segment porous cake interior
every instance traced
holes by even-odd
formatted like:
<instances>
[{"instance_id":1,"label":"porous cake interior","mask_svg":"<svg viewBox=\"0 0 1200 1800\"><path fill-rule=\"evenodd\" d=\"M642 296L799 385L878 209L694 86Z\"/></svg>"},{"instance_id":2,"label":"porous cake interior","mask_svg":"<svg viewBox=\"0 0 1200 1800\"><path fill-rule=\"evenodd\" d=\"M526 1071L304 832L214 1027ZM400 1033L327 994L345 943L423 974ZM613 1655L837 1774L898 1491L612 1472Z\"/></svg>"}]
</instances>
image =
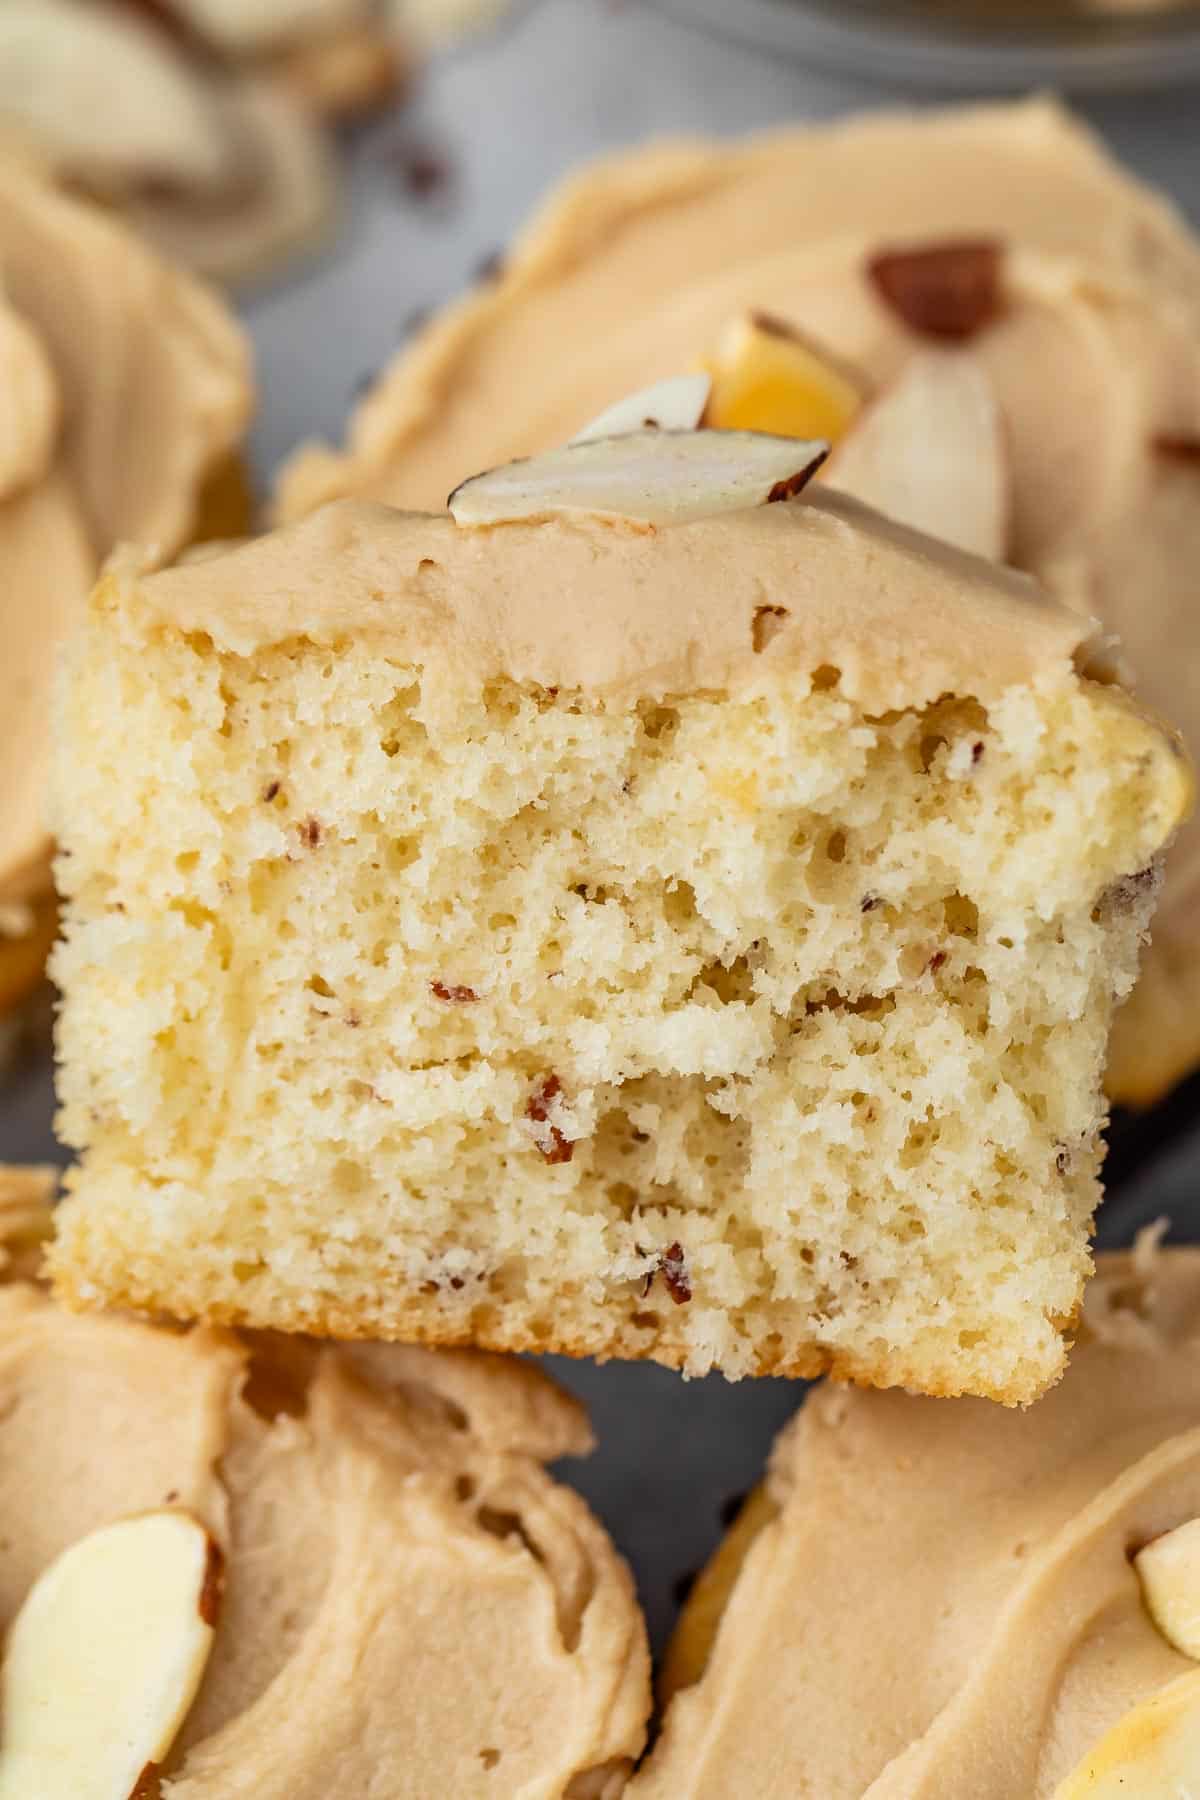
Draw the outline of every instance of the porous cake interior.
<instances>
[{"instance_id":1,"label":"porous cake interior","mask_svg":"<svg viewBox=\"0 0 1200 1800\"><path fill-rule=\"evenodd\" d=\"M59 879L71 905L60 952L62 1133L85 1155L55 1258L63 1291L269 1326L658 1358L694 1370L814 1372L827 1365L868 1380L1027 1399L1054 1375L1085 1272L1103 1110L1098 1088L1113 995L1129 988L1156 876L1144 863L1162 841L1161 764L1171 746L1114 692L1080 681L1010 689L988 711L966 698L871 718L843 694L837 668L761 681L745 698L696 691L633 707L507 682L458 697L363 642L290 642L244 660L204 638L126 624L123 636L93 627L78 652L64 723L70 790Z\"/></svg>"}]
</instances>

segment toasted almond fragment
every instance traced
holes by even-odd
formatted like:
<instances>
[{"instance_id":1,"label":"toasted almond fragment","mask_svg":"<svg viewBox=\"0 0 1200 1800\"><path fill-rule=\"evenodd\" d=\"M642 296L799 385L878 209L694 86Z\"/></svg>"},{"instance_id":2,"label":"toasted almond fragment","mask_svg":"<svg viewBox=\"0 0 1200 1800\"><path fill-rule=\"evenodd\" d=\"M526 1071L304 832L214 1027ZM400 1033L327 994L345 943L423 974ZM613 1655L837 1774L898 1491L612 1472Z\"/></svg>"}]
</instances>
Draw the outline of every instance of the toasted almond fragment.
<instances>
[{"instance_id":1,"label":"toasted almond fragment","mask_svg":"<svg viewBox=\"0 0 1200 1800\"><path fill-rule=\"evenodd\" d=\"M0 1686L0 1800L130 1800L150 1767L163 1761L195 1697L213 1642L214 1569L221 1565L216 1547L200 1521L179 1510L138 1515L93 1532L61 1554L37 1579L11 1628Z\"/></svg>"},{"instance_id":2,"label":"toasted almond fragment","mask_svg":"<svg viewBox=\"0 0 1200 1800\"><path fill-rule=\"evenodd\" d=\"M485 526L564 515L593 515L648 525L665 525L748 508L798 494L827 456L828 445L748 432L652 430L577 443L495 469L467 480L451 493L447 505L458 526Z\"/></svg>"},{"instance_id":3,"label":"toasted almond fragment","mask_svg":"<svg viewBox=\"0 0 1200 1800\"><path fill-rule=\"evenodd\" d=\"M1133 1558L1147 1610L1158 1629L1171 1645L1183 1654L1200 1661L1200 1518L1195 1518L1151 1541Z\"/></svg>"},{"instance_id":4,"label":"toasted almond fragment","mask_svg":"<svg viewBox=\"0 0 1200 1800\"><path fill-rule=\"evenodd\" d=\"M838 441L854 421L871 389L864 375L794 327L767 314L752 312L733 320L724 333L714 355L704 363L713 380L704 423L716 429L761 431L778 435Z\"/></svg>"},{"instance_id":5,"label":"toasted almond fragment","mask_svg":"<svg viewBox=\"0 0 1200 1800\"><path fill-rule=\"evenodd\" d=\"M882 299L915 333L940 339L963 340L976 334L998 316L1002 305L1002 246L993 240L960 240L882 251L867 262L867 275Z\"/></svg>"},{"instance_id":6,"label":"toasted almond fragment","mask_svg":"<svg viewBox=\"0 0 1200 1800\"><path fill-rule=\"evenodd\" d=\"M912 357L894 383L870 406L831 457L826 473L830 484L906 525L981 556L1001 561L1007 549L1011 508L1011 465L999 408L986 369L967 351L929 350Z\"/></svg>"},{"instance_id":7,"label":"toasted almond fragment","mask_svg":"<svg viewBox=\"0 0 1200 1800\"><path fill-rule=\"evenodd\" d=\"M1135 1800L1184 1800L1195 1792L1200 1763L1200 1671L1183 1675L1125 1714L1058 1787L1052 1800Z\"/></svg>"},{"instance_id":8,"label":"toasted almond fragment","mask_svg":"<svg viewBox=\"0 0 1200 1800\"><path fill-rule=\"evenodd\" d=\"M599 415L573 437L573 444L650 429L685 431L699 427L709 400L711 382L705 373L693 373L663 380L617 402Z\"/></svg>"},{"instance_id":9,"label":"toasted almond fragment","mask_svg":"<svg viewBox=\"0 0 1200 1800\"><path fill-rule=\"evenodd\" d=\"M1168 460L1190 464L1200 467L1200 437L1196 436L1166 433L1157 435L1153 440L1152 447L1156 454Z\"/></svg>"}]
</instances>

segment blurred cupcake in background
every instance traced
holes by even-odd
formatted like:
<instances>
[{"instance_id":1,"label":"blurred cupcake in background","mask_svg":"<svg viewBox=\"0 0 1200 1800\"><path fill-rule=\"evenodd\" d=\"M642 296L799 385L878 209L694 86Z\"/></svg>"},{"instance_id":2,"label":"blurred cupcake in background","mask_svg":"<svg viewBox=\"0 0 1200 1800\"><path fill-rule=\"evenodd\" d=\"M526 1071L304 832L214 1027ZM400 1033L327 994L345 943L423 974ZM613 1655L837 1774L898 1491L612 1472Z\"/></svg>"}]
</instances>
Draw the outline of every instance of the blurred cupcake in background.
<instances>
[{"instance_id":1,"label":"blurred cupcake in background","mask_svg":"<svg viewBox=\"0 0 1200 1800\"><path fill-rule=\"evenodd\" d=\"M361 116L401 95L425 55L502 11L503 0L228 0L163 0L136 6L105 0L8 0L0 10L0 137L35 158L61 183L115 208L173 258L222 281L237 281L273 270L288 256L322 243L334 217L340 179L328 125Z\"/></svg>"},{"instance_id":2,"label":"blurred cupcake in background","mask_svg":"<svg viewBox=\"0 0 1200 1800\"><path fill-rule=\"evenodd\" d=\"M7 403L0 421L0 794L0 1048L13 1037L12 1010L38 983L55 924L43 792L50 748L48 710L56 654L106 556L119 543L153 544L169 555L201 537L236 535L249 524L249 490L238 449L255 400L249 352L243 333L216 296L194 278L168 264L108 213L61 192L35 168L0 158L0 365Z\"/></svg>"}]
</instances>

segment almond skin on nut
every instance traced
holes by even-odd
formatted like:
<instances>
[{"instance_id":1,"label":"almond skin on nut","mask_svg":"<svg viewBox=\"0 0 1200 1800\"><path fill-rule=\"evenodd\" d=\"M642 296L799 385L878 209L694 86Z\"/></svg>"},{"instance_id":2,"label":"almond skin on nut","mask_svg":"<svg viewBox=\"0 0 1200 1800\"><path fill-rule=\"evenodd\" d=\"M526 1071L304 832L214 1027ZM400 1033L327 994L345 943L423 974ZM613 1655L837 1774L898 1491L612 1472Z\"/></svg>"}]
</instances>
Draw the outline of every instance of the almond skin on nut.
<instances>
[{"instance_id":1,"label":"almond skin on nut","mask_svg":"<svg viewBox=\"0 0 1200 1800\"><path fill-rule=\"evenodd\" d=\"M926 246L882 251L867 262L867 276L882 300L917 334L941 340L962 341L972 337L997 318L1002 308L1002 247L995 241L962 239Z\"/></svg>"}]
</instances>

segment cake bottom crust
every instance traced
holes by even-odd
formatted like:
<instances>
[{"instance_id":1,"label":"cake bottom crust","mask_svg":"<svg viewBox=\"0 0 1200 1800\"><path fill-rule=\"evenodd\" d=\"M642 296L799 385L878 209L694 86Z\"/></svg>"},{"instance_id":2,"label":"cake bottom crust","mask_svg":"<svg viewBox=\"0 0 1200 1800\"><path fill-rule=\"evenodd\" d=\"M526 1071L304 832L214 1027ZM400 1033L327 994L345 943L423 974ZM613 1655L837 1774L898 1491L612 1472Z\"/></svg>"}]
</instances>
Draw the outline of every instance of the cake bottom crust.
<instances>
[{"instance_id":1,"label":"cake bottom crust","mask_svg":"<svg viewBox=\"0 0 1200 1800\"><path fill-rule=\"evenodd\" d=\"M743 1336L736 1361L699 1359L695 1344L639 1323L630 1315L615 1318L607 1331L586 1318L553 1331L531 1328L526 1305L493 1299L455 1314L436 1296L413 1291L389 1295L387 1303L366 1310L318 1296L301 1298L274 1284L271 1293L239 1306L220 1293L202 1293L197 1281L169 1287L161 1278L135 1276L136 1252L126 1259L110 1237L106 1246L110 1277L100 1289L95 1279L95 1245L80 1242L88 1231L87 1208L67 1201L64 1211L67 1227L49 1253L48 1268L56 1298L75 1310L115 1307L211 1325L268 1330L326 1338L409 1343L448 1348L470 1347L511 1354L555 1354L577 1359L651 1361L691 1376L717 1369L731 1378L768 1376L809 1380L826 1377L874 1388L901 1387L934 1397L953 1398L968 1394L1012 1406L1027 1406L1047 1391L1063 1374L1077 1313L1050 1321L1058 1335L1054 1359L1015 1358L1010 1347L998 1344L992 1371L979 1355L953 1354L954 1328L932 1335L925 1345L854 1350L808 1341L754 1343Z\"/></svg>"}]
</instances>

